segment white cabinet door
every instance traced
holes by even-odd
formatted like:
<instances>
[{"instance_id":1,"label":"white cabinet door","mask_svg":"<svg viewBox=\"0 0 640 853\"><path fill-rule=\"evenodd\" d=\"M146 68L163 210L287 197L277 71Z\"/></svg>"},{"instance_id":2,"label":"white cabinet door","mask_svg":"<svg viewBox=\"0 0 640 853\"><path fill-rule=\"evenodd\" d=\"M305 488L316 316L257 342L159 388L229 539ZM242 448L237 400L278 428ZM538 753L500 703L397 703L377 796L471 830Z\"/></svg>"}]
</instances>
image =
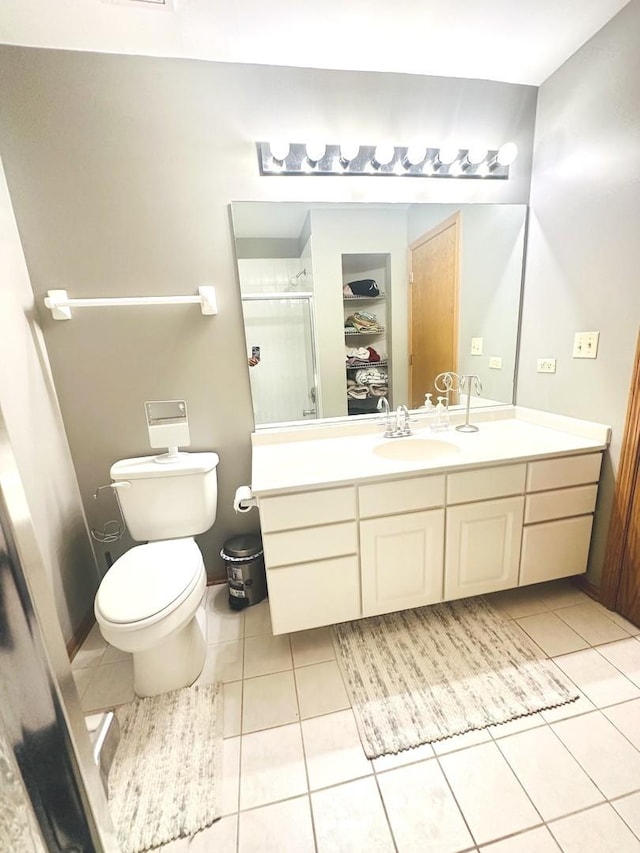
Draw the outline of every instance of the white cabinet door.
<instances>
[{"instance_id":1,"label":"white cabinet door","mask_svg":"<svg viewBox=\"0 0 640 853\"><path fill-rule=\"evenodd\" d=\"M445 564L445 582L444 599L450 600L518 586L518 578L524 507L524 496L503 499L452 507L447 510L447 534Z\"/></svg>"},{"instance_id":2,"label":"white cabinet door","mask_svg":"<svg viewBox=\"0 0 640 853\"><path fill-rule=\"evenodd\" d=\"M525 585L585 573L587 566L593 518L592 514L524 527L520 584Z\"/></svg>"},{"instance_id":3,"label":"white cabinet door","mask_svg":"<svg viewBox=\"0 0 640 853\"><path fill-rule=\"evenodd\" d=\"M360 525L360 536L363 616L371 616L434 603L442 601L443 571L444 509L437 509L362 521Z\"/></svg>"}]
</instances>

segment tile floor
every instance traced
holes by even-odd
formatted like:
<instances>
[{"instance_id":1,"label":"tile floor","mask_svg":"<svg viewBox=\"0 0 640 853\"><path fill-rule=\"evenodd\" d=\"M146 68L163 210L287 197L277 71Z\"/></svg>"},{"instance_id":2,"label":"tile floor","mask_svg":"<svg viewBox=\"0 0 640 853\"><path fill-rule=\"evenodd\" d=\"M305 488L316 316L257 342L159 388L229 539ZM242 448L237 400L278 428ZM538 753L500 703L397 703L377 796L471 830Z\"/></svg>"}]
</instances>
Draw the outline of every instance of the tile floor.
<instances>
[{"instance_id":1,"label":"tile floor","mask_svg":"<svg viewBox=\"0 0 640 853\"><path fill-rule=\"evenodd\" d=\"M517 623L574 682L581 694L577 703L370 762L361 748L349 700L338 669L328 628L273 637L267 601L239 614L228 610L224 585L209 588L207 598L209 648L200 682L224 681L224 818L193 838L165 845L163 853L293 853L350 851L354 853L479 851L483 853L629 853L640 850L640 630L587 598L565 580L487 596L494 606ZM73 671L86 713L133 699L131 665L128 656L108 647L94 628L73 662Z\"/></svg>"}]
</instances>

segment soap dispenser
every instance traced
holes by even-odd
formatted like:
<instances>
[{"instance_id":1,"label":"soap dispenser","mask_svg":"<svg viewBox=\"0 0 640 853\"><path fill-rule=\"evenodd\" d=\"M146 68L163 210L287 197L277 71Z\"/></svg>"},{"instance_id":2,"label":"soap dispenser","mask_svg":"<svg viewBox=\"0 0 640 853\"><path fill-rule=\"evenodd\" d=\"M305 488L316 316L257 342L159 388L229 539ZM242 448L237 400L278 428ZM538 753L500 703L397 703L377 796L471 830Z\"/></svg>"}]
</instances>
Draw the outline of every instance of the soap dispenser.
<instances>
[{"instance_id":1,"label":"soap dispenser","mask_svg":"<svg viewBox=\"0 0 640 853\"><path fill-rule=\"evenodd\" d=\"M448 409L444 404L445 397L441 396L437 396L437 404L435 407L435 422L434 429L440 431L447 430L449 426L449 416Z\"/></svg>"},{"instance_id":2,"label":"soap dispenser","mask_svg":"<svg viewBox=\"0 0 640 853\"><path fill-rule=\"evenodd\" d=\"M425 412L426 416L426 423L433 428L434 417L435 413L435 407L432 401L432 393L426 393L423 408Z\"/></svg>"}]
</instances>

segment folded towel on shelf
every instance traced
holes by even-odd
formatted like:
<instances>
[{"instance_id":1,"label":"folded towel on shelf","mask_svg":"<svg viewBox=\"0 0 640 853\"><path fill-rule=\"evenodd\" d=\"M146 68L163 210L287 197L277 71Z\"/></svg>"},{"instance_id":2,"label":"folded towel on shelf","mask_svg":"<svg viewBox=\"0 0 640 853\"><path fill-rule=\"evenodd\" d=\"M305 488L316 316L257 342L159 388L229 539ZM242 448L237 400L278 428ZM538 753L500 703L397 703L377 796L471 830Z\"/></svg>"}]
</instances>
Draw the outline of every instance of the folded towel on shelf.
<instances>
[{"instance_id":1,"label":"folded towel on shelf","mask_svg":"<svg viewBox=\"0 0 640 853\"><path fill-rule=\"evenodd\" d=\"M368 360L371 362L377 362L381 360L381 356L376 352L376 350L371 347L367 347L368 353L369 351L369 356Z\"/></svg>"},{"instance_id":2,"label":"folded towel on shelf","mask_svg":"<svg viewBox=\"0 0 640 853\"><path fill-rule=\"evenodd\" d=\"M377 297L379 294L379 289L375 280L371 279L365 279L350 282L344 287L349 287L353 294L353 295L360 296Z\"/></svg>"},{"instance_id":3,"label":"folded towel on shelf","mask_svg":"<svg viewBox=\"0 0 640 853\"><path fill-rule=\"evenodd\" d=\"M376 316L368 312L356 312L345 319L345 328L352 328L360 332L383 332L384 328L377 320Z\"/></svg>"},{"instance_id":4,"label":"folded towel on shelf","mask_svg":"<svg viewBox=\"0 0 640 853\"><path fill-rule=\"evenodd\" d=\"M355 384L347 387L347 395L352 398L359 399L366 399L369 395L369 388L365 385Z\"/></svg>"},{"instance_id":5,"label":"folded towel on shelf","mask_svg":"<svg viewBox=\"0 0 640 853\"><path fill-rule=\"evenodd\" d=\"M362 361L366 361L370 360L370 353L369 348L363 347L345 347L346 359L353 358Z\"/></svg>"},{"instance_id":6,"label":"folded towel on shelf","mask_svg":"<svg viewBox=\"0 0 640 853\"><path fill-rule=\"evenodd\" d=\"M380 368L370 367L372 368L364 368L357 370L354 377L356 382L360 384L372 386L373 385L387 385L388 381L387 371Z\"/></svg>"}]
</instances>

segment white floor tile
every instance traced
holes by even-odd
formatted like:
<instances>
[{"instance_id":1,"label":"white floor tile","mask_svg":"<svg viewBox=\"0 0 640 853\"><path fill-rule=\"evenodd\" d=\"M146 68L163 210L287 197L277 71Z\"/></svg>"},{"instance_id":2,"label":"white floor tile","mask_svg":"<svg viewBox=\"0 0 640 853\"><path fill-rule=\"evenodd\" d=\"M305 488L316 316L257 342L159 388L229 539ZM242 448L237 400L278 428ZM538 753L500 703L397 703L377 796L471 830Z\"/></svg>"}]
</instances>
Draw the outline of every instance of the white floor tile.
<instances>
[{"instance_id":1,"label":"white floor tile","mask_svg":"<svg viewBox=\"0 0 640 853\"><path fill-rule=\"evenodd\" d=\"M297 696L293 674L292 670L285 672L277 673L244 680L243 688L242 729L244 733L262 730L295 722L299 719Z\"/></svg>"},{"instance_id":2,"label":"white floor tile","mask_svg":"<svg viewBox=\"0 0 640 853\"><path fill-rule=\"evenodd\" d=\"M378 789L373 778L367 778L312 793L311 798L318 853L389 853L393 853L395 848L388 826Z\"/></svg>"},{"instance_id":3,"label":"white floor tile","mask_svg":"<svg viewBox=\"0 0 640 853\"><path fill-rule=\"evenodd\" d=\"M542 600L547 604L549 610L555 610L575 604L587 603L591 600L586 595L574 586L570 579L561 579L556 581L539 585L539 589Z\"/></svg>"},{"instance_id":4,"label":"white floor tile","mask_svg":"<svg viewBox=\"0 0 640 853\"><path fill-rule=\"evenodd\" d=\"M545 721L539 712L520 717L505 723L489 726L487 730L495 740L497 739L532 729L545 724Z\"/></svg>"},{"instance_id":5,"label":"white floor tile","mask_svg":"<svg viewBox=\"0 0 640 853\"><path fill-rule=\"evenodd\" d=\"M191 837L178 839L156 849L162 853L210 853L214 851L218 853L236 853L237 837L237 815L224 817L205 829Z\"/></svg>"},{"instance_id":6,"label":"white floor tile","mask_svg":"<svg viewBox=\"0 0 640 853\"><path fill-rule=\"evenodd\" d=\"M404 853L423 853L427 851L437 851L441 853L453 853L473 846L473 840L437 761L430 760L382 773L378 777L378 782L389 821L398 850Z\"/></svg>"},{"instance_id":7,"label":"white floor tile","mask_svg":"<svg viewBox=\"0 0 640 853\"><path fill-rule=\"evenodd\" d=\"M304 719L349 708L350 702L336 661L330 661L296 669L295 675L301 718Z\"/></svg>"},{"instance_id":8,"label":"white floor tile","mask_svg":"<svg viewBox=\"0 0 640 853\"><path fill-rule=\"evenodd\" d=\"M514 619L546 612L550 609L538 585L534 585L490 594L483 597L496 609Z\"/></svg>"},{"instance_id":9,"label":"white floor tile","mask_svg":"<svg viewBox=\"0 0 640 853\"><path fill-rule=\"evenodd\" d=\"M625 629L630 635L637 637L640 633L640 626L636 625L616 612L607 609L606 611L608 618L609 618L621 627Z\"/></svg>"},{"instance_id":10,"label":"white floor tile","mask_svg":"<svg viewBox=\"0 0 640 853\"><path fill-rule=\"evenodd\" d=\"M603 710L603 713L618 730L640 751L640 698L639 699L613 706ZM640 779L637 787L640 788Z\"/></svg>"},{"instance_id":11,"label":"white floor tile","mask_svg":"<svg viewBox=\"0 0 640 853\"><path fill-rule=\"evenodd\" d=\"M96 667L93 677L84 693L81 703L84 711L92 711L108 709L118 705L132 701L135 697L133 686L133 668L131 660L110 664L106 664Z\"/></svg>"},{"instance_id":12,"label":"white floor tile","mask_svg":"<svg viewBox=\"0 0 640 853\"><path fill-rule=\"evenodd\" d=\"M307 793L307 783L300 724L294 724L270 730L244 735L242 739L241 759L240 804L241 809L247 809L298 796Z\"/></svg>"},{"instance_id":13,"label":"white floor tile","mask_svg":"<svg viewBox=\"0 0 640 853\"><path fill-rule=\"evenodd\" d=\"M230 611L226 613L213 612L207 611L207 643L211 645L217 643L243 639L243 615Z\"/></svg>"},{"instance_id":14,"label":"white floor tile","mask_svg":"<svg viewBox=\"0 0 640 853\"><path fill-rule=\"evenodd\" d=\"M285 635L274 636L269 634L245 638L244 678L249 678L292 669L293 666L289 636Z\"/></svg>"},{"instance_id":15,"label":"white floor tile","mask_svg":"<svg viewBox=\"0 0 640 853\"><path fill-rule=\"evenodd\" d=\"M268 634L272 636L272 629L270 612L268 600L266 599L259 603L247 608L244 612L245 618L244 633L245 637L249 637Z\"/></svg>"},{"instance_id":16,"label":"white floor tile","mask_svg":"<svg viewBox=\"0 0 640 853\"><path fill-rule=\"evenodd\" d=\"M559 843L564 853L640 853L640 843L610 805L604 804L555 822L548 827Z\"/></svg>"},{"instance_id":17,"label":"white floor tile","mask_svg":"<svg viewBox=\"0 0 640 853\"><path fill-rule=\"evenodd\" d=\"M608 705L615 704L634 698L640 697L640 689L633 684L594 649L588 649L553 659L557 664L596 707L604 707Z\"/></svg>"},{"instance_id":18,"label":"white floor tile","mask_svg":"<svg viewBox=\"0 0 640 853\"><path fill-rule=\"evenodd\" d=\"M243 671L243 663L244 643L242 639L228 642L218 643L208 646L204 666L196 684L208 684L218 681L225 683L238 681L242 679Z\"/></svg>"},{"instance_id":19,"label":"white floor tile","mask_svg":"<svg viewBox=\"0 0 640 853\"><path fill-rule=\"evenodd\" d=\"M369 775L373 772L372 764L366 757L360 740L352 710L348 710L309 719L302 721L302 732L310 789L313 790L349 781Z\"/></svg>"},{"instance_id":20,"label":"white floor tile","mask_svg":"<svg viewBox=\"0 0 640 853\"><path fill-rule=\"evenodd\" d=\"M495 743L480 745L442 756L439 760L459 805L477 844L482 844L539 824L541 820Z\"/></svg>"},{"instance_id":21,"label":"white floor tile","mask_svg":"<svg viewBox=\"0 0 640 853\"><path fill-rule=\"evenodd\" d=\"M546 654L551 657L576 651L589 647L588 643L553 612L520 618L517 622Z\"/></svg>"},{"instance_id":22,"label":"white floor tile","mask_svg":"<svg viewBox=\"0 0 640 853\"><path fill-rule=\"evenodd\" d=\"M432 745L428 743L413 748L404 750L396 754L383 755L377 758L373 759L373 765L376 772L381 772L408 765L432 758L435 754Z\"/></svg>"},{"instance_id":23,"label":"white floor tile","mask_svg":"<svg viewBox=\"0 0 640 853\"><path fill-rule=\"evenodd\" d=\"M100 633L99 626L95 623L71 662L73 670L86 667L99 665L107 647L107 643Z\"/></svg>"},{"instance_id":24,"label":"white floor tile","mask_svg":"<svg viewBox=\"0 0 640 853\"><path fill-rule=\"evenodd\" d=\"M309 801L308 797L301 797L240 813L239 821L238 853L311 853L315 853L315 846Z\"/></svg>"},{"instance_id":25,"label":"white floor tile","mask_svg":"<svg viewBox=\"0 0 640 853\"><path fill-rule=\"evenodd\" d=\"M78 693L79 698L82 699L94 674L95 674L96 668L88 667L87 668L73 669L72 672L73 677Z\"/></svg>"},{"instance_id":26,"label":"white floor tile","mask_svg":"<svg viewBox=\"0 0 640 853\"><path fill-rule=\"evenodd\" d=\"M640 754L618 730L599 712L589 714L556 723L552 727L576 759L608 799L630 793L640 788Z\"/></svg>"},{"instance_id":27,"label":"white floor tile","mask_svg":"<svg viewBox=\"0 0 640 853\"><path fill-rule=\"evenodd\" d=\"M488 728L478 730L474 730L437 741L432 743L432 747L436 755L441 755L472 746L491 741L491 737Z\"/></svg>"},{"instance_id":28,"label":"white floor tile","mask_svg":"<svg viewBox=\"0 0 640 853\"><path fill-rule=\"evenodd\" d=\"M116 648L108 644L101 661L103 663L113 663L131 659L131 654Z\"/></svg>"},{"instance_id":29,"label":"white floor tile","mask_svg":"<svg viewBox=\"0 0 640 853\"><path fill-rule=\"evenodd\" d=\"M319 628L306 631L298 632L291 635L291 643L295 668L336 659L330 628Z\"/></svg>"},{"instance_id":30,"label":"white floor tile","mask_svg":"<svg viewBox=\"0 0 640 853\"><path fill-rule=\"evenodd\" d=\"M540 716L547 722L554 722L571 717L592 711L596 707L584 695L578 691L579 695L575 701L569 702L557 707L545 710L540 712Z\"/></svg>"},{"instance_id":31,"label":"white floor tile","mask_svg":"<svg viewBox=\"0 0 640 853\"><path fill-rule=\"evenodd\" d=\"M525 832L480 848L480 853L558 853L559 848L549 831L546 827L538 827Z\"/></svg>"},{"instance_id":32,"label":"white floor tile","mask_svg":"<svg viewBox=\"0 0 640 853\"><path fill-rule=\"evenodd\" d=\"M640 643L634 638L631 638L604 645L598 647L598 652L619 670L637 686L640 687Z\"/></svg>"},{"instance_id":33,"label":"white floor tile","mask_svg":"<svg viewBox=\"0 0 640 853\"><path fill-rule=\"evenodd\" d=\"M640 792L635 793L616 800L611 803L614 808L633 832L640 838Z\"/></svg>"},{"instance_id":34,"label":"white floor tile","mask_svg":"<svg viewBox=\"0 0 640 853\"><path fill-rule=\"evenodd\" d=\"M240 760L240 737L223 740L221 799L222 815L228 815L237 813L239 806Z\"/></svg>"},{"instance_id":35,"label":"white floor tile","mask_svg":"<svg viewBox=\"0 0 640 853\"><path fill-rule=\"evenodd\" d=\"M242 692L242 682L238 682L228 683L223 685L224 711L224 738L238 736L241 732Z\"/></svg>"},{"instance_id":36,"label":"white floor tile","mask_svg":"<svg viewBox=\"0 0 640 853\"><path fill-rule=\"evenodd\" d=\"M563 608L557 612L559 617L564 621L589 643L593 646L629 637L626 631L606 616L591 603L585 603Z\"/></svg>"},{"instance_id":37,"label":"white floor tile","mask_svg":"<svg viewBox=\"0 0 640 853\"><path fill-rule=\"evenodd\" d=\"M499 740L499 748L544 820L548 821L601 802L603 796L565 747L547 726Z\"/></svg>"}]
</instances>

